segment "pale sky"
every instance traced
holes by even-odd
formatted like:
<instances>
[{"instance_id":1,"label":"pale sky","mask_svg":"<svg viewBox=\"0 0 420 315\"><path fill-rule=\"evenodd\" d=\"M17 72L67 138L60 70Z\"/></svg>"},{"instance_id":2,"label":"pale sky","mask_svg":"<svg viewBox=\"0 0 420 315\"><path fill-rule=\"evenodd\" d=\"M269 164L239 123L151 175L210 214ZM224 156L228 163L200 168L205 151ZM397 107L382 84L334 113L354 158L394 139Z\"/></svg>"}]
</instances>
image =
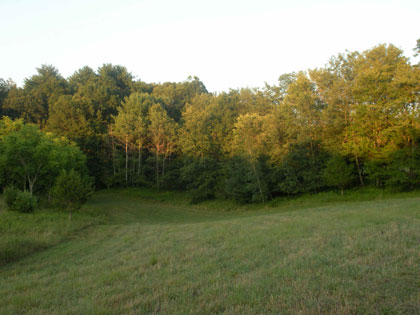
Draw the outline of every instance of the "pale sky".
<instances>
[{"instance_id":1,"label":"pale sky","mask_svg":"<svg viewBox=\"0 0 420 315\"><path fill-rule=\"evenodd\" d=\"M113 1L97 0L0 0L0 78L11 78L21 87L24 79L36 73L36 68L44 64L53 64L65 78L86 65L96 69L104 63L124 65L137 79L147 82L183 81L190 75L198 76L211 92L227 91L231 88L264 86L264 82L275 83L280 74L324 66L332 55L354 50L363 51L381 43L391 43L402 49L412 62L418 62L413 57L413 49L420 34L420 0L357 0L351 1L275 0L117 0Z\"/></svg>"}]
</instances>

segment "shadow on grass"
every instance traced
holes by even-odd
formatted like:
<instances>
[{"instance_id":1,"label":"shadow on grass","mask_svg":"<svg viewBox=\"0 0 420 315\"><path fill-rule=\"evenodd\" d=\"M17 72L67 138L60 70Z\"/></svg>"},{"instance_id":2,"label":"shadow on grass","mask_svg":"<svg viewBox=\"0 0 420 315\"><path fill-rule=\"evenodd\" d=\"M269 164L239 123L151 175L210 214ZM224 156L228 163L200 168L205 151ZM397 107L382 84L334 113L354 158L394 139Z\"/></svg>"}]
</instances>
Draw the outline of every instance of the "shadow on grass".
<instances>
[{"instance_id":1,"label":"shadow on grass","mask_svg":"<svg viewBox=\"0 0 420 315\"><path fill-rule=\"evenodd\" d=\"M278 197L264 204L260 203L250 204L240 204L231 200L216 199L205 201L195 204L191 204L191 197L188 193L172 191L158 191L148 188L128 188L104 190L97 192L86 208L96 214L100 213L105 219L103 224L128 224L133 223L156 224L183 224L225 220L236 218L288 213L311 209L316 210L329 209L340 205L364 203L369 201L378 202L397 199L420 198L420 191L400 193L394 193L372 188L356 189L347 191L343 197L340 193L332 191L288 197Z\"/></svg>"}]
</instances>

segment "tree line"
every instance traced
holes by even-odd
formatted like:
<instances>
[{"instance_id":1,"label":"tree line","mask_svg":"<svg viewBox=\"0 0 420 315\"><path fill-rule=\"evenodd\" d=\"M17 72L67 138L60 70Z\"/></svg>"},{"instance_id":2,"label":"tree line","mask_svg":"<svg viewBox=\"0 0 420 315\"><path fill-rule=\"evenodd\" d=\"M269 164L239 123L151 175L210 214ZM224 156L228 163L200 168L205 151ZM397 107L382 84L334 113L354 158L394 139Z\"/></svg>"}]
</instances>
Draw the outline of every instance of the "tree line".
<instances>
[{"instance_id":1,"label":"tree line","mask_svg":"<svg viewBox=\"0 0 420 315\"><path fill-rule=\"evenodd\" d=\"M197 201L221 196L244 202L265 201L276 196L320 191L333 188L342 191L349 187L372 185L379 187L403 190L417 189L420 184L420 120L419 113L420 81L420 66L411 63L401 50L391 44L377 46L363 52L348 52L332 57L325 66L303 72L282 74L276 84L257 89L247 88L220 93L209 93L203 83L196 77L189 77L185 82L148 83L135 79L124 66L105 64L96 71L88 67L80 69L67 79L63 78L54 66L44 65L37 69L38 73L25 80L23 87L18 87L11 81L0 80L0 111L10 125L19 120L23 124L36 126L41 132L76 144L84 154L89 175L95 177L96 187L131 186L154 186L158 188L189 190ZM4 185L19 181L16 176L2 179ZM0 156L3 142L0 136ZM419 40L415 52L420 50Z\"/></svg>"}]
</instances>

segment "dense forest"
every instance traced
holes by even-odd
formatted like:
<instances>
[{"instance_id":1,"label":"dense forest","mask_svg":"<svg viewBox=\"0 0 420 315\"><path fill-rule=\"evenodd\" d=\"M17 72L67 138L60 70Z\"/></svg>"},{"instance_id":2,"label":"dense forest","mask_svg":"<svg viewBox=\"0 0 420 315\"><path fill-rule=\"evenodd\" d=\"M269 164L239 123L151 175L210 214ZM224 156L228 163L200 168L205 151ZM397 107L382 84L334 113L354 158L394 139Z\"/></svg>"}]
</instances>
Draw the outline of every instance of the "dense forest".
<instances>
[{"instance_id":1,"label":"dense forest","mask_svg":"<svg viewBox=\"0 0 420 315\"><path fill-rule=\"evenodd\" d=\"M246 202L263 202L273 197L334 189L341 192L350 187L373 185L377 187L398 190L411 190L420 187L420 66L411 63L401 50L392 45L379 45L363 52L348 52L332 57L324 67L281 75L276 84L257 89L246 88L211 94L197 77L189 77L185 82L147 83L136 79L124 66L105 64L96 71L88 67L81 68L65 80L52 65L44 65L19 88L13 81L0 79L0 112L3 118L0 122L0 185L4 187L12 185L42 195L47 195L61 170L75 170L93 177L97 188L121 186L153 186L159 189L189 190L197 201L220 197ZM415 52L420 53L419 40Z\"/></svg>"}]
</instances>

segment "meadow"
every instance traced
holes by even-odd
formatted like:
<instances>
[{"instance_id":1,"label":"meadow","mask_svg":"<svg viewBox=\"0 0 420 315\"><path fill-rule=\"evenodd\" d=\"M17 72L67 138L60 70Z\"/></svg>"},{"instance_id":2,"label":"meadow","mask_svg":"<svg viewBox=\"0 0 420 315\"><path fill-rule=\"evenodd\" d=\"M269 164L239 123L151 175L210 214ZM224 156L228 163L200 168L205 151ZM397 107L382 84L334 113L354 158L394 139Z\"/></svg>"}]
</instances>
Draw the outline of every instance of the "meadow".
<instances>
[{"instance_id":1,"label":"meadow","mask_svg":"<svg viewBox=\"0 0 420 315\"><path fill-rule=\"evenodd\" d=\"M277 199L265 204L243 206L232 202L216 200L191 205L188 194L147 190L128 189L97 192L87 204L69 220L67 213L51 210L39 210L32 214L20 214L6 210L0 203L0 314L148 314L152 313L191 314L235 313L239 314L296 313L310 314L397 313L420 313L420 193L382 194L377 191L354 191L342 197L334 192L308 195L295 199Z\"/></svg>"}]
</instances>

